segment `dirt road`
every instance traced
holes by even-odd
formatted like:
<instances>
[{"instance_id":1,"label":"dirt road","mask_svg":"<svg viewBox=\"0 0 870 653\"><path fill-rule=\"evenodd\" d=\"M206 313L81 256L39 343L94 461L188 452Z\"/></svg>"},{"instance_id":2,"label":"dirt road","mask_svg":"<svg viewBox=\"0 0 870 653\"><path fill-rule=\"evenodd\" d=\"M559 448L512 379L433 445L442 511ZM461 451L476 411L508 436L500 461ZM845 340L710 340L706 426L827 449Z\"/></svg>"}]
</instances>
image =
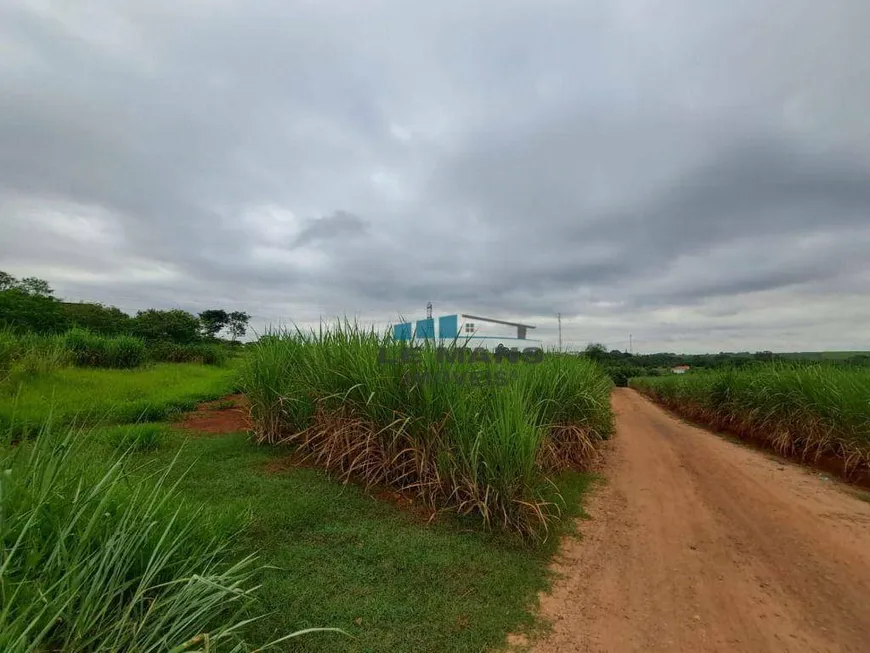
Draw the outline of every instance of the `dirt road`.
<instances>
[{"instance_id":1,"label":"dirt road","mask_svg":"<svg viewBox=\"0 0 870 653\"><path fill-rule=\"evenodd\" d=\"M534 651L752 651L870 651L870 505L837 484L798 466L786 464L677 420L633 391L619 388L613 397L618 429L603 473L609 481L591 499L588 510L593 520L581 523L582 538L565 541L557 567L562 575L552 594L542 598L542 613L554 622L553 634L536 645Z\"/></svg>"}]
</instances>

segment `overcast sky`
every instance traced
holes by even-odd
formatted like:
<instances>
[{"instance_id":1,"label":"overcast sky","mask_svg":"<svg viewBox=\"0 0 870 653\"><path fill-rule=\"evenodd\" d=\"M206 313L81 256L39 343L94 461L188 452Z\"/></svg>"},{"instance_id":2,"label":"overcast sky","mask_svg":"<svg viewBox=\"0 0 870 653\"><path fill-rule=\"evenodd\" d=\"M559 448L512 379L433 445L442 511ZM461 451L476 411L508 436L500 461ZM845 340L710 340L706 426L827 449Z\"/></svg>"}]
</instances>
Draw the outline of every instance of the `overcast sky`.
<instances>
[{"instance_id":1,"label":"overcast sky","mask_svg":"<svg viewBox=\"0 0 870 653\"><path fill-rule=\"evenodd\" d=\"M672 351L870 349L870 2L863 0L462 1L276 0L1 0L0 13L0 270L48 279L61 298L111 303L129 312L148 307L247 310L259 331L268 323L308 323L342 314L385 325L399 315L422 318L429 300L438 314L460 311L531 322L548 343L556 343L556 313L562 312L564 342L578 348L593 340L624 350L632 332L636 351Z\"/></svg>"}]
</instances>

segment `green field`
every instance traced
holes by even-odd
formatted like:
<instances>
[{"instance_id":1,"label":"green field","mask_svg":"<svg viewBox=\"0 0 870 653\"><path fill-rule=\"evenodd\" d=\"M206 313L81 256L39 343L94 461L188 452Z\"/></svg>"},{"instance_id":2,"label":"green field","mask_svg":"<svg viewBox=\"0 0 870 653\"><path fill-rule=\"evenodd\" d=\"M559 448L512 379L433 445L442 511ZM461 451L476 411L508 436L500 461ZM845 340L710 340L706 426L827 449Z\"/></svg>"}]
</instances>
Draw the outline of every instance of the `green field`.
<instances>
[{"instance_id":1,"label":"green field","mask_svg":"<svg viewBox=\"0 0 870 653\"><path fill-rule=\"evenodd\" d=\"M235 368L187 364L156 364L141 369L123 370L64 367L47 373L10 380L0 385L0 430L36 431L47 419L56 427L105 423L125 423L167 420L185 410L189 410L199 401L215 398L232 392L237 382Z\"/></svg>"},{"instance_id":2,"label":"green field","mask_svg":"<svg viewBox=\"0 0 870 653\"><path fill-rule=\"evenodd\" d=\"M0 529L8 557L0 572L1 650L121 650L201 650L207 632L210 651L244 651L306 628L331 627L345 632L316 632L276 643L272 651L497 651L509 632L531 632L544 626L531 617L538 594L549 585L548 563L562 533L569 531L591 477L562 466L548 468L549 495L561 511L534 540L486 526L478 514L446 503L430 523L431 507L411 510L382 499L383 490L338 482L335 473L289 463L299 457L286 445L258 445L244 433L202 434L183 432L171 421L200 401L230 393L239 387L238 366L259 360L255 357L232 365L150 364L127 370L72 367L62 363L0 381L0 424L4 438L0 460L9 473L0 496L4 516ZM345 377L344 399L354 407L352 369L348 360L329 383ZM529 406L493 402L488 410L525 412ZM549 392L556 393L571 372L558 369ZM610 414L586 415L599 421L605 435ZM597 376L590 388L606 392L609 386ZM540 392L547 377L528 378ZM582 363L576 383L593 369ZM538 487L542 479L531 476L527 487ZM508 449L503 461L518 453Z\"/></svg>"}]
</instances>

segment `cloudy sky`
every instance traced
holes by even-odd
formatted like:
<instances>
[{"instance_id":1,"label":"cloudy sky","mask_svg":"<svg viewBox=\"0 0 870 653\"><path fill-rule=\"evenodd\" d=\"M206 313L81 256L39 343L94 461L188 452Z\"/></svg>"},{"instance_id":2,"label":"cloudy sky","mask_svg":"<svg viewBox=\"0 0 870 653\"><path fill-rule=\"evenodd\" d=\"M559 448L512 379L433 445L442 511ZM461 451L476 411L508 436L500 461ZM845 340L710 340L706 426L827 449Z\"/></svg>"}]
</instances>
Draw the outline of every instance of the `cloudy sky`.
<instances>
[{"instance_id":1,"label":"cloudy sky","mask_svg":"<svg viewBox=\"0 0 870 653\"><path fill-rule=\"evenodd\" d=\"M159 0L3 0L0 4L0 270L48 279L62 298L110 303L130 312L147 307L247 309L258 331L267 323L308 323L342 314L385 325L399 315L422 317L429 300L438 314L460 311L531 321L545 341L556 343L556 314L562 312L565 343L578 348L593 340L624 350L632 333L636 351L870 349L870 4L865 0L637 0L589 1Z\"/></svg>"}]
</instances>

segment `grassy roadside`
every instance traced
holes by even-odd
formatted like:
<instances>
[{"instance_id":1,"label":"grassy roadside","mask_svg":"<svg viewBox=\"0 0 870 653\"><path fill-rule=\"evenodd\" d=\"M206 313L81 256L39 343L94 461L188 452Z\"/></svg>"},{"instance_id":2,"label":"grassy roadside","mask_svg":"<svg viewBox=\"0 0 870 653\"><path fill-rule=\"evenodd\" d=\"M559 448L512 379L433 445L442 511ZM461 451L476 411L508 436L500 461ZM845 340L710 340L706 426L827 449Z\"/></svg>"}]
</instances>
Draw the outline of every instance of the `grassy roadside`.
<instances>
[{"instance_id":1,"label":"grassy roadside","mask_svg":"<svg viewBox=\"0 0 870 653\"><path fill-rule=\"evenodd\" d=\"M870 405L867 400L870 395L870 370L859 368L843 368L830 365L794 365L774 363L745 370L726 369L679 376L647 377L631 380L631 386L684 417L765 445L784 456L805 459L829 458L838 461L844 472L866 473L870 468Z\"/></svg>"},{"instance_id":2,"label":"grassy roadside","mask_svg":"<svg viewBox=\"0 0 870 653\"><path fill-rule=\"evenodd\" d=\"M242 511L252 519L242 541L244 551L258 550L261 563L273 567L259 578L261 607L271 614L245 631L248 642L267 641L288 630L329 625L348 631L354 640L334 634L316 634L287 644L286 651L410 652L479 651L498 649L509 632L528 631L535 626L531 613L538 592L548 587L548 562L559 541L555 532L545 543L531 546L516 537L485 534L467 522L445 516L428 525L419 516L376 498L356 485L339 485L320 470L285 466L286 450L253 446L243 434L186 438L176 431L150 460L167 461L180 451L178 469L190 468L179 489L183 495L206 506L211 519L226 520ZM574 515L579 514L580 498L592 477L572 472L559 478L560 488Z\"/></svg>"},{"instance_id":3,"label":"grassy roadside","mask_svg":"<svg viewBox=\"0 0 870 653\"><path fill-rule=\"evenodd\" d=\"M109 422L81 433L96 443L90 459L98 465L115 451L136 448L130 455L134 476L150 477L178 456L168 483L178 480L177 497L187 505L204 507L196 519L199 525L215 535L232 531L240 520L248 524L232 547L237 560L258 552L258 564L267 565L253 581L261 585L249 614L267 614L241 631L246 643L258 645L299 629L322 626L343 628L352 638L333 633L315 633L280 644L270 651L497 651L509 632L527 632L539 626L531 615L538 593L548 586L548 565L559 535L572 521L563 519L545 542L533 545L518 537L484 533L473 520L444 516L429 524L417 515L376 498L359 486L339 484L319 470L287 466L285 447L257 447L243 434L212 435L183 433L164 422L125 424L143 416L158 421L194 404L232 391L235 384L235 370L199 365L157 365L136 370L64 369L30 378L13 390L0 391L0 417L25 416L37 425L53 411L54 421ZM571 514L579 512L579 500L591 477L571 472L555 478Z\"/></svg>"}]
</instances>

